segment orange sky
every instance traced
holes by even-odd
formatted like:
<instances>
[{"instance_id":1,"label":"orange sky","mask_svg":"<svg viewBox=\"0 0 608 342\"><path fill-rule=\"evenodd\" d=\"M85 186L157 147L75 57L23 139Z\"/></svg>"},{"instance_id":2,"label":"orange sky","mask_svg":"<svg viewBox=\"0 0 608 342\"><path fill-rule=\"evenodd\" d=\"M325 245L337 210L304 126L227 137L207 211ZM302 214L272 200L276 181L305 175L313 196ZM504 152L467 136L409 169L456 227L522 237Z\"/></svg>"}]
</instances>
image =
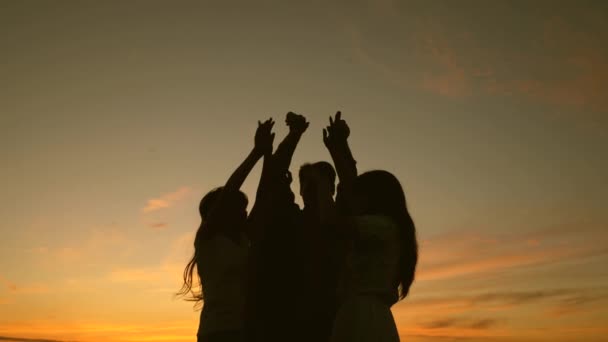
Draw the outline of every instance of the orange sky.
<instances>
[{"instance_id":1,"label":"orange sky","mask_svg":"<svg viewBox=\"0 0 608 342\"><path fill-rule=\"evenodd\" d=\"M520 2L504 1L383 1L341 2L227 1L203 2L65 2L5 1L0 6L0 152L3 195L0 199L0 341L193 341L199 316L190 303L173 299L172 294L179 289L182 269L193 251L192 238L199 223L197 204L203 193L221 184L250 149L257 119L275 117L277 138L287 133L282 121L287 110L305 114L312 122L293 159L292 170L307 161L330 159L321 142L321 131L329 115L340 109L352 128L351 145L361 171L380 168L394 172L404 184L421 243L419 273L408 298L392 309L403 341L603 341L608 334L608 209L605 197L608 190L608 101L608 10L602 1L581 1L558 5L551 1ZM259 175L259 165L243 187L252 200Z\"/></svg>"}]
</instances>

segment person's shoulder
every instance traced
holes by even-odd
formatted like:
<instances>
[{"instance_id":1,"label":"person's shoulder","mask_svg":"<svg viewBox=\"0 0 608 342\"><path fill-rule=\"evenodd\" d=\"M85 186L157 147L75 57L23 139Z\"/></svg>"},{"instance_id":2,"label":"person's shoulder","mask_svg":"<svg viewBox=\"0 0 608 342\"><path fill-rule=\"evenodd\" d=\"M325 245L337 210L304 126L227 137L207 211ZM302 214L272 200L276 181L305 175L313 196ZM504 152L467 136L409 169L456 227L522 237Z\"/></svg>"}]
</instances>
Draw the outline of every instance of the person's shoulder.
<instances>
[{"instance_id":1,"label":"person's shoulder","mask_svg":"<svg viewBox=\"0 0 608 342\"><path fill-rule=\"evenodd\" d=\"M394 223L392 219L388 216L384 215L360 215L358 216L354 216L354 221L360 223L368 224L383 225L393 225Z\"/></svg>"},{"instance_id":2,"label":"person's shoulder","mask_svg":"<svg viewBox=\"0 0 608 342\"><path fill-rule=\"evenodd\" d=\"M382 215L365 215L361 216L356 216L352 219L355 225L359 230L369 230L391 232L397 231L398 228L397 225L390 217Z\"/></svg>"}]
</instances>

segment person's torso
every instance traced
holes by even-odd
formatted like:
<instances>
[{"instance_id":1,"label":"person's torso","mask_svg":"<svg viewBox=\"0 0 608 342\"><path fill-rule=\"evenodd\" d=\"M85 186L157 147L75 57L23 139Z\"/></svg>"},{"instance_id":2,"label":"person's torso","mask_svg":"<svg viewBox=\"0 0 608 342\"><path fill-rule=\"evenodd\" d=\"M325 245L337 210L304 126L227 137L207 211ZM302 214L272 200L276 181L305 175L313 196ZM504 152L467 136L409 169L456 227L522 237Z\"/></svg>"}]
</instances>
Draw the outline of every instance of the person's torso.
<instances>
[{"instance_id":1,"label":"person's torso","mask_svg":"<svg viewBox=\"0 0 608 342\"><path fill-rule=\"evenodd\" d=\"M341 299L355 295L370 296L375 296L390 304L396 302L397 298L396 281L399 269L400 242L398 228L389 218L378 216L361 216L355 218L353 227L356 231L352 247L346 258L341 281Z\"/></svg>"},{"instance_id":2,"label":"person's torso","mask_svg":"<svg viewBox=\"0 0 608 342\"><path fill-rule=\"evenodd\" d=\"M243 324L243 313L245 305L247 280L248 250L248 245L243 235L238 243L221 234L201 242L197 267L201 281L204 301L199 328L199 332L209 333L216 331L240 329Z\"/></svg>"}]
</instances>

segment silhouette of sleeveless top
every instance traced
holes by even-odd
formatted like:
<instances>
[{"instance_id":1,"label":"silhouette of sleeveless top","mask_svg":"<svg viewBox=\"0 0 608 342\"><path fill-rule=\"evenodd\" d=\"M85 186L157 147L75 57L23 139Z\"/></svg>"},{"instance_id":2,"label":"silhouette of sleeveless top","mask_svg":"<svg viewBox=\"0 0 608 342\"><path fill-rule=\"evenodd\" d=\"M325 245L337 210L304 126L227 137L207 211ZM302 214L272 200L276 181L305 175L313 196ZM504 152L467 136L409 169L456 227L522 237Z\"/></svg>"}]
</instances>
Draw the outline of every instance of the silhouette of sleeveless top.
<instances>
[{"instance_id":1,"label":"silhouette of sleeveless top","mask_svg":"<svg viewBox=\"0 0 608 342\"><path fill-rule=\"evenodd\" d=\"M217 234L212 237L201 242L198 264L198 271L202 284L202 291L204 299L200 320L198 335L230 330L239 330L243 328L247 272L248 244L244 234L237 243L223 234Z\"/></svg>"},{"instance_id":2,"label":"silhouette of sleeveless top","mask_svg":"<svg viewBox=\"0 0 608 342\"><path fill-rule=\"evenodd\" d=\"M331 342L344 342L351 341L398 342L399 338L397 329L390 308L398 299L397 285L400 242L398 226L390 218L382 216L360 216L354 218L353 227L355 235L351 250L347 255L342 275L340 290L340 306L336 315L332 333Z\"/></svg>"},{"instance_id":3,"label":"silhouette of sleeveless top","mask_svg":"<svg viewBox=\"0 0 608 342\"><path fill-rule=\"evenodd\" d=\"M341 300L354 295L368 295L377 297L390 306L398 300L398 294L396 284L398 277L398 267L400 252L400 243L398 226L389 217L376 215L354 217L354 226L355 232L351 250L347 253L346 260L342 273L340 291L339 295Z\"/></svg>"}]
</instances>

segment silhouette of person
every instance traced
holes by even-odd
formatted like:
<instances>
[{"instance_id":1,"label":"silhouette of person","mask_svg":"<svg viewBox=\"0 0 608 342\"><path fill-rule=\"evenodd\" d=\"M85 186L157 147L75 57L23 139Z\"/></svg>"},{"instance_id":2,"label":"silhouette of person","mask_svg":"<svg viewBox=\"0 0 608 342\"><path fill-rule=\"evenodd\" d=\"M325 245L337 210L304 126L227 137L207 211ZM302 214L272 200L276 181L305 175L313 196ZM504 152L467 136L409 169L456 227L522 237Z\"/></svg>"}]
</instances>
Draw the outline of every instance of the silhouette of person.
<instances>
[{"instance_id":1,"label":"silhouette of person","mask_svg":"<svg viewBox=\"0 0 608 342\"><path fill-rule=\"evenodd\" d=\"M199 210L202 221L195 238L194 244L195 250L194 255L183 272L184 283L178 294L184 296L191 294L189 299L199 303L204 300L197 336L199 342L239 342L244 340L244 315L246 296L248 257L249 244L246 235L247 209L248 198L239 189L252 169L260 158L271 153L274 136L271 132L274 122L270 119L262 123L258 122L253 149L246 158L230 177L224 186L213 190L204 196L199 205ZM200 290L194 289L195 267L200 285Z\"/></svg>"},{"instance_id":2,"label":"silhouette of person","mask_svg":"<svg viewBox=\"0 0 608 342\"><path fill-rule=\"evenodd\" d=\"M247 320L248 340L253 341L323 341L329 338L335 312L336 271L329 259L329 241L320 225L320 217L316 200L317 181L330 193L329 200L333 200L335 173L331 164L324 162L303 165L300 171L300 192L304 201L304 209L300 210L290 186L292 179L288 169L299 140L309 125L304 116L289 112L286 117L289 132L270 159L264 158L265 166L256 199L256 203L250 216L251 237L251 273ZM310 178L316 170L324 177Z\"/></svg>"},{"instance_id":3,"label":"silhouette of person","mask_svg":"<svg viewBox=\"0 0 608 342\"><path fill-rule=\"evenodd\" d=\"M334 322L331 342L362 341L373 341L386 342L399 341L398 332L390 308L394 303L406 297L414 278L418 255L415 226L407 208L404 192L397 178L389 172L380 170L367 172L359 176L347 142L350 130L338 111L335 120L330 119L330 124L324 131L324 141L332 156L340 178L337 209L328 201L320 202L322 221L330 220L340 227L349 247L344 255L343 269L339 289L340 304Z\"/></svg>"},{"instance_id":4,"label":"silhouette of person","mask_svg":"<svg viewBox=\"0 0 608 342\"><path fill-rule=\"evenodd\" d=\"M302 165L299 172L300 192L304 205L299 215L299 231L298 241L300 245L299 251L300 255L299 264L300 271L304 280L302 283L304 291L297 301L302 321L307 328L307 341L325 341L329 340L337 307L336 289L338 278L338 253L336 228L332 222L321 222L321 203L326 203L333 207L334 200L336 172L331 164L323 161Z\"/></svg>"}]
</instances>

